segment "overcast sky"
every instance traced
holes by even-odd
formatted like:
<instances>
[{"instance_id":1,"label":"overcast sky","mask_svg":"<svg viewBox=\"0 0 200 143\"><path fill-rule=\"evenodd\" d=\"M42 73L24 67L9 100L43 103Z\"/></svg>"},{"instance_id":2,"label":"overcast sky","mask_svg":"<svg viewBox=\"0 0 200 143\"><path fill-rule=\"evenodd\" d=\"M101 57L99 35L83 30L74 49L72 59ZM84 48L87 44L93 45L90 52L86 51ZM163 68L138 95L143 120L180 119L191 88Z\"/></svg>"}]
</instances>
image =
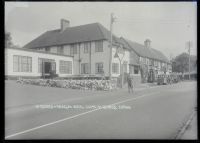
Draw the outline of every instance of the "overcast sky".
<instances>
[{"instance_id":1,"label":"overcast sky","mask_svg":"<svg viewBox=\"0 0 200 143\"><path fill-rule=\"evenodd\" d=\"M115 35L119 37L121 36L136 42L143 44L145 39L148 38L152 41L151 45L152 47L161 51L170 59L170 55L175 56L183 52L187 52L186 47L186 41L191 40L193 43L191 53L196 55L197 29L196 21L197 21L197 2L123 2L5 2L5 29L12 34L13 43L20 46L23 46L46 31L60 28L60 19L63 18L70 21L70 27L75 26L98 22L108 29L110 28L110 14L113 13L116 18L113 31Z\"/></svg>"}]
</instances>

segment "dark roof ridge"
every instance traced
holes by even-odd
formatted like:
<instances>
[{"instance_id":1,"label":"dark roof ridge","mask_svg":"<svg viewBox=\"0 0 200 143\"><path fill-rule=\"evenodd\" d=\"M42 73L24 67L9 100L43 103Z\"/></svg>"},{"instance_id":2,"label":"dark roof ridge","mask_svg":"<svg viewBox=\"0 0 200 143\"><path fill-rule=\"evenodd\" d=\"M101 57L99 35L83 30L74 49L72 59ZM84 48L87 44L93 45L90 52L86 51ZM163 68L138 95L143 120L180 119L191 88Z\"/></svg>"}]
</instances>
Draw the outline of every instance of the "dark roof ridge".
<instances>
[{"instance_id":1,"label":"dark roof ridge","mask_svg":"<svg viewBox=\"0 0 200 143\"><path fill-rule=\"evenodd\" d=\"M126 39L124 38L123 37L121 38L125 39L126 43L127 41L126 40L127 40L133 43L143 46L145 49L145 46L140 43L134 41L128 40L130 39ZM160 52L160 51L154 48L149 48L150 50L154 49L152 50L156 50ZM128 43L128 45L129 45L129 44Z\"/></svg>"},{"instance_id":2,"label":"dark roof ridge","mask_svg":"<svg viewBox=\"0 0 200 143\"><path fill-rule=\"evenodd\" d=\"M75 28L83 26L92 25L97 24L101 24L97 22L93 22L95 23L91 23L79 25L66 28L62 33L68 29ZM55 29L51 30L47 30L46 32L43 33L49 32L52 32L59 31L62 29Z\"/></svg>"},{"instance_id":3,"label":"dark roof ridge","mask_svg":"<svg viewBox=\"0 0 200 143\"><path fill-rule=\"evenodd\" d=\"M101 24L97 22L95 22L93 23L83 24L75 26L71 26L65 29L63 32L68 29L71 28L75 28L85 26L97 24Z\"/></svg>"}]
</instances>

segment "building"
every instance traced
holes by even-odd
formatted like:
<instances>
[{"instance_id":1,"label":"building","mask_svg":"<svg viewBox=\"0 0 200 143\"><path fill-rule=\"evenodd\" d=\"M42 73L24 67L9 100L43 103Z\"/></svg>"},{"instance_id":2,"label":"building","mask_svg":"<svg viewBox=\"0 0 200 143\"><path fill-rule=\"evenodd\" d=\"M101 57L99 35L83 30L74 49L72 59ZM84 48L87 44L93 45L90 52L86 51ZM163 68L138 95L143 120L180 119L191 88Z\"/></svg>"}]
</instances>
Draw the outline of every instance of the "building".
<instances>
[{"instance_id":1,"label":"building","mask_svg":"<svg viewBox=\"0 0 200 143\"><path fill-rule=\"evenodd\" d=\"M158 74L164 74L164 73L168 74L172 72L172 69L171 64L165 55L161 52L157 50L152 48L151 45L151 41L148 39L145 40L143 45L121 37L120 39L122 40L124 45L127 47L128 47L134 51L134 58L135 56L141 68L143 67L147 72L148 73L154 72L156 78ZM148 78L148 75L145 77Z\"/></svg>"},{"instance_id":2,"label":"building","mask_svg":"<svg viewBox=\"0 0 200 143\"><path fill-rule=\"evenodd\" d=\"M109 76L109 70L110 48L109 49L110 41L110 32L104 27L100 23L95 23L84 25L72 27L68 26L70 25L69 21L61 19L61 26L59 29L46 32L23 47L23 48L28 49L33 49L39 51L44 51L48 53L57 53L65 55L69 55L74 56L74 75L102 75ZM111 67L112 71L112 77L118 77L120 74L120 63L119 59L115 57L116 51L122 59L121 63L125 64L124 65L124 71L130 72L128 67L130 57L129 50L131 49L126 49L121 43L119 38L114 35L113 34L112 63Z\"/></svg>"},{"instance_id":3,"label":"building","mask_svg":"<svg viewBox=\"0 0 200 143\"><path fill-rule=\"evenodd\" d=\"M5 48L5 76L10 78L13 77L41 77L43 73L44 74L48 74L51 70L58 74L60 77L64 77L73 75L73 56L69 56L52 53L48 53L40 51L18 48Z\"/></svg>"},{"instance_id":4,"label":"building","mask_svg":"<svg viewBox=\"0 0 200 143\"><path fill-rule=\"evenodd\" d=\"M22 49L25 51L34 51L33 53L37 58L36 53L46 53L50 58L53 54L62 57L66 57L71 60L73 59L72 64L72 70L71 74L76 75L96 75L94 76L103 75L109 77L111 72L111 77L119 77L120 73L124 73L121 75L125 75L130 72L137 82L141 82L141 70L142 65L147 66L148 70L153 69L158 73L162 71L161 69L165 69L168 73L168 67L169 63L166 57L159 51L152 48L151 49L150 40L145 41L144 45L136 43L124 38L113 35L112 49L112 53L110 53L110 31L100 24L96 23L70 27L70 21L61 18L60 24L60 28L55 30L48 31L44 33L24 46ZM50 67L59 67L59 62L50 63ZM66 75L60 74L59 69L56 68L56 73L62 77ZM111 60L111 66L110 63L110 55L112 55ZM38 72L37 75L41 75Z\"/></svg>"}]
</instances>

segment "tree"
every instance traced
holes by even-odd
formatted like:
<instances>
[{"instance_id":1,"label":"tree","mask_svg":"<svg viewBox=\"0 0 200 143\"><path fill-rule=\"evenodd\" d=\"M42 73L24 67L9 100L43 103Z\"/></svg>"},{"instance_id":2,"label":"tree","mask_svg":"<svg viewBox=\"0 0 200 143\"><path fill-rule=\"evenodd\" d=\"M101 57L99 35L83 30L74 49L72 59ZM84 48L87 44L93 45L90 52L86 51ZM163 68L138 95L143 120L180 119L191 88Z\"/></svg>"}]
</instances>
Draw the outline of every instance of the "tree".
<instances>
[{"instance_id":1,"label":"tree","mask_svg":"<svg viewBox=\"0 0 200 143\"><path fill-rule=\"evenodd\" d=\"M187 53L183 53L179 55L175 57L176 58L172 60L172 72L183 72L181 73L188 72L189 70L189 54ZM190 67L191 71L195 70L196 66L196 56L190 56Z\"/></svg>"},{"instance_id":2,"label":"tree","mask_svg":"<svg viewBox=\"0 0 200 143\"><path fill-rule=\"evenodd\" d=\"M147 82L148 74L148 67L145 65L141 63L140 66L140 70L142 83L146 83Z\"/></svg>"},{"instance_id":3,"label":"tree","mask_svg":"<svg viewBox=\"0 0 200 143\"><path fill-rule=\"evenodd\" d=\"M10 32L5 32L5 48L12 47L13 43L12 45L12 38Z\"/></svg>"}]
</instances>

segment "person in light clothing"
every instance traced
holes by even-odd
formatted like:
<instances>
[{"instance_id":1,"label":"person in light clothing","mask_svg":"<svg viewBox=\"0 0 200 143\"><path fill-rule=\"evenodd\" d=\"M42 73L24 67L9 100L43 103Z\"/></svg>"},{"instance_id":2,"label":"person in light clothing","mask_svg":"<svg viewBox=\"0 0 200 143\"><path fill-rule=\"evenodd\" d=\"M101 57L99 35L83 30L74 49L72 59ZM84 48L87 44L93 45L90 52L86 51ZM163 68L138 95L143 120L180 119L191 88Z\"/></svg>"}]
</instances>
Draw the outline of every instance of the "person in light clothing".
<instances>
[{"instance_id":1,"label":"person in light clothing","mask_svg":"<svg viewBox=\"0 0 200 143\"><path fill-rule=\"evenodd\" d=\"M130 72L127 77L128 89L129 94L130 92L133 93L133 81L131 77Z\"/></svg>"}]
</instances>

